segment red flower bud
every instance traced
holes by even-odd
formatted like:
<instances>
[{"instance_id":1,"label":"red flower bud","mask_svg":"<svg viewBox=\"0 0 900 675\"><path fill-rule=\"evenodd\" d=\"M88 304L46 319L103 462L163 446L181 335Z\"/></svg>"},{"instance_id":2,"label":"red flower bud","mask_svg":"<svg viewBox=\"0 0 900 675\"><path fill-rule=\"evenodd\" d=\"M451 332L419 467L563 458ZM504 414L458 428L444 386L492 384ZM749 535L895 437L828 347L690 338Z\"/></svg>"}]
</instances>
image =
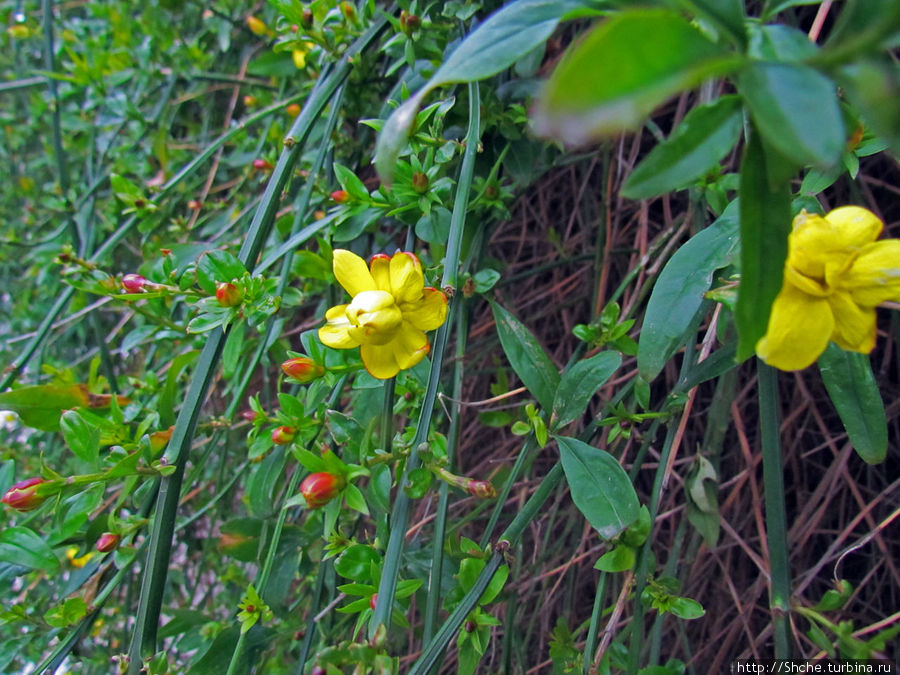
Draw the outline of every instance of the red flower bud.
<instances>
[{"instance_id":1,"label":"red flower bud","mask_svg":"<svg viewBox=\"0 0 900 675\"><path fill-rule=\"evenodd\" d=\"M145 277L137 274L126 274L122 280L122 285L125 290L130 293L138 293L143 292L148 281Z\"/></svg>"},{"instance_id":2,"label":"red flower bud","mask_svg":"<svg viewBox=\"0 0 900 675\"><path fill-rule=\"evenodd\" d=\"M34 477L19 482L10 487L0 501L13 509L24 512L38 508L45 501L46 497L38 496L36 492L39 485L45 482L43 478L39 477Z\"/></svg>"},{"instance_id":3,"label":"red flower bud","mask_svg":"<svg viewBox=\"0 0 900 675\"><path fill-rule=\"evenodd\" d=\"M344 487L345 483L343 477L325 472L311 474L304 479L300 486L300 491L306 501L308 507L312 509L318 508L323 506L337 496Z\"/></svg>"},{"instance_id":4,"label":"red flower bud","mask_svg":"<svg viewBox=\"0 0 900 675\"><path fill-rule=\"evenodd\" d=\"M370 598L369 605L370 603L370 608L374 611L377 605L378 593L374 593Z\"/></svg>"},{"instance_id":5,"label":"red flower bud","mask_svg":"<svg viewBox=\"0 0 900 675\"><path fill-rule=\"evenodd\" d=\"M201 210L203 207L203 203L198 200L188 200L187 207L192 210L197 211Z\"/></svg>"},{"instance_id":6,"label":"red flower bud","mask_svg":"<svg viewBox=\"0 0 900 675\"><path fill-rule=\"evenodd\" d=\"M277 445L285 445L291 443L295 437L296 431L293 427L285 426L280 426L273 431L271 436L273 442Z\"/></svg>"},{"instance_id":7,"label":"red flower bud","mask_svg":"<svg viewBox=\"0 0 900 675\"><path fill-rule=\"evenodd\" d=\"M290 117L295 118L300 114L301 108L299 104L294 103L287 106L286 111Z\"/></svg>"},{"instance_id":8,"label":"red flower bud","mask_svg":"<svg viewBox=\"0 0 900 675\"><path fill-rule=\"evenodd\" d=\"M255 96L251 95L245 95L243 98L243 102L246 107L252 107L257 104L258 100Z\"/></svg>"},{"instance_id":9,"label":"red flower bud","mask_svg":"<svg viewBox=\"0 0 900 675\"><path fill-rule=\"evenodd\" d=\"M327 670L321 666L315 665L311 670L310 675L327 675Z\"/></svg>"},{"instance_id":10,"label":"red flower bud","mask_svg":"<svg viewBox=\"0 0 900 675\"><path fill-rule=\"evenodd\" d=\"M401 29L405 34L410 34L421 27L421 20L417 15L409 14L406 10L402 10L399 20Z\"/></svg>"},{"instance_id":11,"label":"red flower bud","mask_svg":"<svg viewBox=\"0 0 900 675\"><path fill-rule=\"evenodd\" d=\"M308 357L297 357L281 363L281 366L284 373L290 377L302 383L307 383L316 379L324 374L324 368Z\"/></svg>"},{"instance_id":12,"label":"red flower bud","mask_svg":"<svg viewBox=\"0 0 900 675\"><path fill-rule=\"evenodd\" d=\"M356 10L354 6L349 2L348 3L346 0L340 3L340 10L345 18L349 21L355 21L356 17Z\"/></svg>"},{"instance_id":13,"label":"red flower bud","mask_svg":"<svg viewBox=\"0 0 900 675\"><path fill-rule=\"evenodd\" d=\"M240 304L242 297L241 291L233 283L218 283L216 289L215 297L219 305L225 307L232 307Z\"/></svg>"},{"instance_id":14,"label":"red flower bud","mask_svg":"<svg viewBox=\"0 0 900 675\"><path fill-rule=\"evenodd\" d=\"M345 203L349 201L350 196L348 192L344 190L337 190L332 192L330 196L333 201L337 203L341 204Z\"/></svg>"},{"instance_id":15,"label":"red flower bud","mask_svg":"<svg viewBox=\"0 0 900 675\"><path fill-rule=\"evenodd\" d=\"M314 23L314 16L312 10L308 8L303 8L301 16L301 22L304 28L308 29L312 27Z\"/></svg>"},{"instance_id":16,"label":"red flower bud","mask_svg":"<svg viewBox=\"0 0 900 675\"><path fill-rule=\"evenodd\" d=\"M414 190L419 194L423 194L428 191L429 183L428 176L423 172L417 171L412 174L412 185Z\"/></svg>"},{"instance_id":17,"label":"red flower bud","mask_svg":"<svg viewBox=\"0 0 900 675\"><path fill-rule=\"evenodd\" d=\"M253 160L252 166L255 169L263 171L270 171L274 168L272 164L268 161L259 157L258 159Z\"/></svg>"},{"instance_id":18,"label":"red flower bud","mask_svg":"<svg viewBox=\"0 0 900 675\"><path fill-rule=\"evenodd\" d=\"M98 552L106 553L116 549L121 539L121 535L105 531L97 541L95 548Z\"/></svg>"},{"instance_id":19,"label":"red flower bud","mask_svg":"<svg viewBox=\"0 0 900 675\"><path fill-rule=\"evenodd\" d=\"M495 497L497 493L491 482L487 481L483 481L471 480L466 487L466 488L470 495L477 498L484 499Z\"/></svg>"}]
</instances>

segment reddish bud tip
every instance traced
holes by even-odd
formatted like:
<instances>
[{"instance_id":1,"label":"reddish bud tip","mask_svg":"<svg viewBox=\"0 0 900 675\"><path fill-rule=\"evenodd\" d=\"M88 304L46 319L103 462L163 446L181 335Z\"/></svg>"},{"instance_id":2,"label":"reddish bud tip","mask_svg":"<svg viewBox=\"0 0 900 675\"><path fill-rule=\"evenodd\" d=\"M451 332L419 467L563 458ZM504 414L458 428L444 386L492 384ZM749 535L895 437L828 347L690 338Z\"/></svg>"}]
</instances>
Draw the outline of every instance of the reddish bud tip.
<instances>
[{"instance_id":1,"label":"reddish bud tip","mask_svg":"<svg viewBox=\"0 0 900 675\"><path fill-rule=\"evenodd\" d=\"M308 507L313 509L322 507L338 495L345 485L343 477L326 472L312 473L304 479L300 486L300 491L306 501Z\"/></svg>"},{"instance_id":2,"label":"reddish bud tip","mask_svg":"<svg viewBox=\"0 0 900 675\"><path fill-rule=\"evenodd\" d=\"M145 277L137 274L126 274L122 280L122 285L125 290L130 293L138 293L143 292L148 281Z\"/></svg>"},{"instance_id":3,"label":"reddish bud tip","mask_svg":"<svg viewBox=\"0 0 900 675\"><path fill-rule=\"evenodd\" d=\"M327 675L327 670L321 666L317 665L310 670L310 675Z\"/></svg>"},{"instance_id":4,"label":"reddish bud tip","mask_svg":"<svg viewBox=\"0 0 900 675\"><path fill-rule=\"evenodd\" d=\"M46 497L38 496L36 492L39 485L45 482L43 478L39 477L34 477L19 482L10 487L0 501L10 507L16 510L25 512L35 509L45 501Z\"/></svg>"},{"instance_id":5,"label":"reddish bud tip","mask_svg":"<svg viewBox=\"0 0 900 675\"><path fill-rule=\"evenodd\" d=\"M107 553L116 549L121 539L121 535L108 532L101 535L96 544L96 550L103 553Z\"/></svg>"},{"instance_id":6,"label":"reddish bud tip","mask_svg":"<svg viewBox=\"0 0 900 675\"><path fill-rule=\"evenodd\" d=\"M340 10L344 17L349 21L355 21L356 17L356 10L354 6L349 2L348 3L346 0L340 3Z\"/></svg>"},{"instance_id":7,"label":"reddish bud tip","mask_svg":"<svg viewBox=\"0 0 900 675\"><path fill-rule=\"evenodd\" d=\"M301 22L304 28L308 29L312 27L314 23L314 16L312 10L308 8L303 8L301 16Z\"/></svg>"},{"instance_id":8,"label":"reddish bud tip","mask_svg":"<svg viewBox=\"0 0 900 675\"><path fill-rule=\"evenodd\" d=\"M290 117L295 118L300 114L301 110L301 106L295 103L287 106L286 111Z\"/></svg>"},{"instance_id":9,"label":"reddish bud tip","mask_svg":"<svg viewBox=\"0 0 900 675\"><path fill-rule=\"evenodd\" d=\"M348 192L344 190L337 190L332 192L330 196L333 201L337 203L342 204L348 202L350 198L350 196Z\"/></svg>"},{"instance_id":10,"label":"reddish bud tip","mask_svg":"<svg viewBox=\"0 0 900 675\"><path fill-rule=\"evenodd\" d=\"M243 98L243 102L246 107L252 107L256 105L258 101L256 97L252 95L245 95Z\"/></svg>"},{"instance_id":11,"label":"reddish bud tip","mask_svg":"<svg viewBox=\"0 0 900 675\"><path fill-rule=\"evenodd\" d=\"M270 171L274 168L272 164L268 161L262 158L258 158L253 161L252 165L254 169L262 171Z\"/></svg>"},{"instance_id":12,"label":"reddish bud tip","mask_svg":"<svg viewBox=\"0 0 900 675\"><path fill-rule=\"evenodd\" d=\"M241 291L233 283L218 283L216 289L215 296L219 305L225 307L232 307L240 304L242 297Z\"/></svg>"},{"instance_id":13,"label":"reddish bud tip","mask_svg":"<svg viewBox=\"0 0 900 675\"><path fill-rule=\"evenodd\" d=\"M370 598L369 605L370 603L370 608L374 611L377 605L378 593L374 593Z\"/></svg>"},{"instance_id":14,"label":"reddish bud tip","mask_svg":"<svg viewBox=\"0 0 900 675\"><path fill-rule=\"evenodd\" d=\"M470 495L477 498L484 499L495 497L497 493L493 485L488 481L483 481L471 480L466 487L466 488Z\"/></svg>"},{"instance_id":15,"label":"reddish bud tip","mask_svg":"<svg viewBox=\"0 0 900 675\"><path fill-rule=\"evenodd\" d=\"M198 211L202 209L202 203L198 200L191 200L187 203L187 207L191 210Z\"/></svg>"},{"instance_id":16,"label":"reddish bud tip","mask_svg":"<svg viewBox=\"0 0 900 675\"><path fill-rule=\"evenodd\" d=\"M401 29L404 33L409 34L421 27L421 19L417 16L413 14L409 14L405 9L401 13L399 21Z\"/></svg>"},{"instance_id":17,"label":"reddish bud tip","mask_svg":"<svg viewBox=\"0 0 900 675\"><path fill-rule=\"evenodd\" d=\"M251 409L241 411L240 415L243 419L251 422L255 421L257 413Z\"/></svg>"},{"instance_id":18,"label":"reddish bud tip","mask_svg":"<svg viewBox=\"0 0 900 675\"><path fill-rule=\"evenodd\" d=\"M271 436L273 442L277 445L286 445L293 441L296 431L293 427L285 426L280 426L273 431Z\"/></svg>"},{"instance_id":19,"label":"reddish bud tip","mask_svg":"<svg viewBox=\"0 0 900 675\"><path fill-rule=\"evenodd\" d=\"M322 376L325 372L323 367L308 357L297 357L284 362L281 366L284 373L288 376L302 383L308 383Z\"/></svg>"}]
</instances>

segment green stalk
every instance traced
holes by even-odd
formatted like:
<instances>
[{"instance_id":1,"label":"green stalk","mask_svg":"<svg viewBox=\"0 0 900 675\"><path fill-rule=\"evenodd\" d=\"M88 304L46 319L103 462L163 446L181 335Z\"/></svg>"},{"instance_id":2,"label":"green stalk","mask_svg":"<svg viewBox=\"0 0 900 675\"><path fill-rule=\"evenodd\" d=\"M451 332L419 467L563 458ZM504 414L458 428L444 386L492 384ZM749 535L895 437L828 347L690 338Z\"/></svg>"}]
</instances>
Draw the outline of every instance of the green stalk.
<instances>
[{"instance_id":1,"label":"green stalk","mask_svg":"<svg viewBox=\"0 0 900 675\"><path fill-rule=\"evenodd\" d=\"M449 333L449 327L453 322L459 303L451 297L449 304L447 321L438 329L435 339L432 364L425 396L423 402L411 451L391 513L389 538L385 554L384 566L378 590L378 598L369 627L369 636L373 638L379 625L389 625L391 607L393 603L409 518L410 499L403 488L411 471L418 467L419 460L416 449L419 444L426 441L434 406L440 374ZM480 97L477 83L470 83L468 87L469 95L469 125L466 140L466 145L456 192L442 282L442 286L456 288L458 279L459 259L466 212L480 130Z\"/></svg>"},{"instance_id":2,"label":"green stalk","mask_svg":"<svg viewBox=\"0 0 900 675\"><path fill-rule=\"evenodd\" d=\"M766 513L766 525L770 562L771 588L770 605L775 646L775 659L791 659L791 637L788 617L791 588L791 579L787 537L787 528L779 428L779 404L776 372L773 368L758 360L757 364L759 409L763 467L764 496Z\"/></svg>"},{"instance_id":3,"label":"green stalk","mask_svg":"<svg viewBox=\"0 0 900 675\"><path fill-rule=\"evenodd\" d=\"M129 675L139 675L143 658L155 652L158 623L165 586L182 479L197 421L225 342L226 331L218 329L212 331L200 356L186 399L187 403L180 411L163 461L176 466L172 475L162 481L152 533L131 646ZM247 269L252 271L275 217L282 191L291 175L301 148L322 111L350 71L352 58L379 33L387 21L380 20L356 42L328 75L323 75L292 126L289 135L238 256Z\"/></svg>"},{"instance_id":4,"label":"green stalk","mask_svg":"<svg viewBox=\"0 0 900 675\"><path fill-rule=\"evenodd\" d=\"M558 486L564 475L561 462L557 462L544 478L537 489L528 500L509 526L501 535L497 547L471 589L463 598L432 639L425 645L422 654L409 671L407 675L424 675L431 669L460 627L468 614L474 607L504 559L501 549L507 550L516 546L526 527L538 514L546 501Z\"/></svg>"}]
</instances>

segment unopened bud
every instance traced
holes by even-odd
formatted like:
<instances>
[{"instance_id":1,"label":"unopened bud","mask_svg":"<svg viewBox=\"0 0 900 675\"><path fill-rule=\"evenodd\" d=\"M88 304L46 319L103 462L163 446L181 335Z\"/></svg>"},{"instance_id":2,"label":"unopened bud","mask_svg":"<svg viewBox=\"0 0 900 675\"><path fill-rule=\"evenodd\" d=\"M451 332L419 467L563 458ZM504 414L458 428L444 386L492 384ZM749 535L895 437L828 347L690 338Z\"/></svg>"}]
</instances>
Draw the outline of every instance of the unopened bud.
<instances>
[{"instance_id":1,"label":"unopened bud","mask_svg":"<svg viewBox=\"0 0 900 675\"><path fill-rule=\"evenodd\" d=\"M327 670L321 666L316 665L310 670L310 675L327 675Z\"/></svg>"},{"instance_id":2,"label":"unopened bud","mask_svg":"<svg viewBox=\"0 0 900 675\"><path fill-rule=\"evenodd\" d=\"M260 36L265 35L268 31L266 24L261 20L250 14L246 19L246 24L253 34Z\"/></svg>"},{"instance_id":3,"label":"unopened bud","mask_svg":"<svg viewBox=\"0 0 900 675\"><path fill-rule=\"evenodd\" d=\"M301 16L301 24L305 29L309 29L313 27L314 21L314 16L312 10L308 8L303 8Z\"/></svg>"},{"instance_id":4,"label":"unopened bud","mask_svg":"<svg viewBox=\"0 0 900 675\"><path fill-rule=\"evenodd\" d=\"M471 480L466 487L466 488L470 495L477 498L484 499L495 497L497 493L491 482L487 481L483 481Z\"/></svg>"},{"instance_id":5,"label":"unopened bud","mask_svg":"<svg viewBox=\"0 0 900 675\"><path fill-rule=\"evenodd\" d=\"M300 491L306 501L308 507L312 509L322 507L339 494L345 485L345 481L343 477L326 472L312 473L304 479L300 486Z\"/></svg>"},{"instance_id":6,"label":"unopened bud","mask_svg":"<svg viewBox=\"0 0 900 675\"><path fill-rule=\"evenodd\" d=\"M254 169L262 171L269 171L273 170L274 166L268 161L259 157L258 159L253 160L252 165Z\"/></svg>"},{"instance_id":7,"label":"unopened bud","mask_svg":"<svg viewBox=\"0 0 900 675\"><path fill-rule=\"evenodd\" d=\"M233 283L218 283L216 287L215 297L219 305L223 307L232 307L240 304L242 297L241 291Z\"/></svg>"},{"instance_id":8,"label":"unopened bud","mask_svg":"<svg viewBox=\"0 0 900 675\"><path fill-rule=\"evenodd\" d=\"M258 101L256 97L252 95L245 95L243 98L243 102L246 107L252 107L256 105Z\"/></svg>"},{"instance_id":9,"label":"unopened bud","mask_svg":"<svg viewBox=\"0 0 900 675\"><path fill-rule=\"evenodd\" d=\"M348 21L353 22L356 20L356 10L354 6L348 1L344 0L344 1L340 3L340 10L343 15Z\"/></svg>"},{"instance_id":10,"label":"unopened bud","mask_svg":"<svg viewBox=\"0 0 900 675\"><path fill-rule=\"evenodd\" d=\"M298 70L303 70L306 66L306 51L298 49L294 49L296 50L292 50L292 59L295 66Z\"/></svg>"},{"instance_id":11,"label":"unopened bud","mask_svg":"<svg viewBox=\"0 0 900 675\"><path fill-rule=\"evenodd\" d=\"M273 430L271 437L273 442L277 445L285 445L291 443L296 435L296 431L293 427L285 426L281 426Z\"/></svg>"},{"instance_id":12,"label":"unopened bud","mask_svg":"<svg viewBox=\"0 0 900 675\"><path fill-rule=\"evenodd\" d=\"M34 477L19 482L10 487L0 501L13 509L24 512L33 510L38 507L45 501L46 497L38 496L36 492L39 485L45 482L43 478L39 477Z\"/></svg>"},{"instance_id":13,"label":"unopened bud","mask_svg":"<svg viewBox=\"0 0 900 675\"><path fill-rule=\"evenodd\" d=\"M421 20L417 15L409 14L406 10L402 10L399 20L402 31L408 35L419 29L421 26Z\"/></svg>"},{"instance_id":14,"label":"unopened bud","mask_svg":"<svg viewBox=\"0 0 900 675\"><path fill-rule=\"evenodd\" d=\"M333 201L337 203L341 204L345 203L349 201L350 197L349 193L345 190L337 190L332 192L330 196Z\"/></svg>"},{"instance_id":15,"label":"unopened bud","mask_svg":"<svg viewBox=\"0 0 900 675\"><path fill-rule=\"evenodd\" d=\"M286 106L286 111L290 117L295 118L299 115L301 111L301 105L294 103Z\"/></svg>"},{"instance_id":16,"label":"unopened bud","mask_svg":"<svg viewBox=\"0 0 900 675\"><path fill-rule=\"evenodd\" d=\"M370 596L369 604L371 609L374 611L377 605L378 593L375 593Z\"/></svg>"},{"instance_id":17,"label":"unopened bud","mask_svg":"<svg viewBox=\"0 0 900 675\"><path fill-rule=\"evenodd\" d=\"M148 281L146 278L138 274L126 274L122 280L122 285L125 290L130 293L139 293L144 291Z\"/></svg>"},{"instance_id":18,"label":"unopened bud","mask_svg":"<svg viewBox=\"0 0 900 675\"><path fill-rule=\"evenodd\" d=\"M198 200L188 200L187 206L190 210L197 211L201 210L203 206L202 202Z\"/></svg>"},{"instance_id":19,"label":"unopened bud","mask_svg":"<svg viewBox=\"0 0 900 675\"><path fill-rule=\"evenodd\" d=\"M325 372L323 367L308 357L296 357L282 363L281 366L284 373L295 380L302 383L308 383L322 376Z\"/></svg>"},{"instance_id":20,"label":"unopened bud","mask_svg":"<svg viewBox=\"0 0 900 675\"><path fill-rule=\"evenodd\" d=\"M109 532L104 532L97 541L95 548L98 552L106 553L116 549L121 539L121 535Z\"/></svg>"},{"instance_id":21,"label":"unopened bud","mask_svg":"<svg viewBox=\"0 0 900 675\"><path fill-rule=\"evenodd\" d=\"M429 183L428 176L423 172L417 171L412 174L412 185L414 190L419 194L423 194L428 191Z\"/></svg>"},{"instance_id":22,"label":"unopened bud","mask_svg":"<svg viewBox=\"0 0 900 675\"><path fill-rule=\"evenodd\" d=\"M470 620L466 621L464 625L464 629L467 633L471 633L475 631L476 629L476 625L474 621Z\"/></svg>"}]
</instances>

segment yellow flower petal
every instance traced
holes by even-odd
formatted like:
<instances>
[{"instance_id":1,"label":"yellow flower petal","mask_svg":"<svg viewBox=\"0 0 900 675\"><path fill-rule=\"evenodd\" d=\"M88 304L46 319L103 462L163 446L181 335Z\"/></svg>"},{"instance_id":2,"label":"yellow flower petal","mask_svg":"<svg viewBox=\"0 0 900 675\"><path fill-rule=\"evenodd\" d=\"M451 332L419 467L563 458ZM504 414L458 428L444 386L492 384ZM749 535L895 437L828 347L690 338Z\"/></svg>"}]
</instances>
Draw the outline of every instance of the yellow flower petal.
<instances>
[{"instance_id":1,"label":"yellow flower petal","mask_svg":"<svg viewBox=\"0 0 900 675\"><path fill-rule=\"evenodd\" d=\"M875 346L876 334L876 314L874 308L866 308L858 306L849 294L838 291L829 298L835 322L834 329L831 339L844 350L869 354Z\"/></svg>"},{"instance_id":2,"label":"yellow flower petal","mask_svg":"<svg viewBox=\"0 0 900 675\"><path fill-rule=\"evenodd\" d=\"M443 292L427 286L424 290L424 298L419 302L411 303L401 306L405 320L409 321L413 326L423 331L434 330L445 322L447 311L447 298Z\"/></svg>"},{"instance_id":3,"label":"yellow flower petal","mask_svg":"<svg viewBox=\"0 0 900 675\"><path fill-rule=\"evenodd\" d=\"M885 301L900 301L900 240L890 239L876 242L865 247L841 280L841 286L850 292L854 300L862 306L873 307Z\"/></svg>"},{"instance_id":4,"label":"yellow flower petal","mask_svg":"<svg viewBox=\"0 0 900 675\"><path fill-rule=\"evenodd\" d=\"M390 271L391 291L399 304L404 303L415 302L421 298L424 286L424 278L420 262L413 253L398 251L392 257L390 263Z\"/></svg>"},{"instance_id":5,"label":"yellow flower petal","mask_svg":"<svg viewBox=\"0 0 900 675\"><path fill-rule=\"evenodd\" d=\"M394 358L400 369L408 369L414 367L430 352L430 346L424 332L405 320L396 338L391 344L393 350Z\"/></svg>"},{"instance_id":6,"label":"yellow flower petal","mask_svg":"<svg viewBox=\"0 0 900 675\"><path fill-rule=\"evenodd\" d=\"M392 345L362 345L360 351L364 366L371 375L379 379L387 379L393 377L399 372L400 368L395 359Z\"/></svg>"},{"instance_id":7,"label":"yellow flower petal","mask_svg":"<svg viewBox=\"0 0 900 675\"><path fill-rule=\"evenodd\" d=\"M797 289L789 284L785 284L774 302L766 334L756 345L757 355L770 365L783 370L798 370L806 367L813 363L825 349L832 334L835 321L828 300L811 296Z\"/></svg>"},{"instance_id":8,"label":"yellow flower petal","mask_svg":"<svg viewBox=\"0 0 900 675\"><path fill-rule=\"evenodd\" d=\"M390 270L390 263L391 257L384 254L375 254L370 261L370 267L371 273L378 289L386 292L391 293Z\"/></svg>"},{"instance_id":9,"label":"yellow flower petal","mask_svg":"<svg viewBox=\"0 0 900 675\"><path fill-rule=\"evenodd\" d=\"M824 217L803 211L795 217L789 240L790 246L788 265L804 275L824 282L827 278L829 282L843 271L858 251L875 240L883 227L881 221L870 212L859 207L849 206L833 210Z\"/></svg>"},{"instance_id":10,"label":"yellow flower petal","mask_svg":"<svg viewBox=\"0 0 900 675\"><path fill-rule=\"evenodd\" d=\"M349 306L345 304L332 307L326 313L327 324L319 329L318 334L320 341L327 346L338 349L348 349L356 347L360 344L350 336L349 330L352 326L346 316L346 308Z\"/></svg>"},{"instance_id":11,"label":"yellow flower petal","mask_svg":"<svg viewBox=\"0 0 900 675\"><path fill-rule=\"evenodd\" d=\"M335 276L340 284L352 297L363 291L375 290L377 286L364 260L352 252L342 249L334 249L333 254L333 268Z\"/></svg>"}]
</instances>

